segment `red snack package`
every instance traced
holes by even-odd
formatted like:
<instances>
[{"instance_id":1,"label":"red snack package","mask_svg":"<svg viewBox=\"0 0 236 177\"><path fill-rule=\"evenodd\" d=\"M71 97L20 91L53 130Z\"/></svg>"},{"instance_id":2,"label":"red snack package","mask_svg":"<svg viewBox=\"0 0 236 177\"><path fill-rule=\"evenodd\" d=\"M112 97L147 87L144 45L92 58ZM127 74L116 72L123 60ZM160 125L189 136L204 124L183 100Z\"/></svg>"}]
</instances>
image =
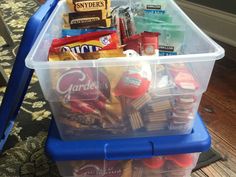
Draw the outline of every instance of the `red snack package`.
<instances>
[{"instance_id":1,"label":"red snack package","mask_svg":"<svg viewBox=\"0 0 236 177\"><path fill-rule=\"evenodd\" d=\"M142 34L141 32L141 36L142 46L141 51L142 55L152 55L159 54L158 49L159 47L158 36L161 34L157 32L143 32Z\"/></svg>"},{"instance_id":2,"label":"red snack package","mask_svg":"<svg viewBox=\"0 0 236 177\"><path fill-rule=\"evenodd\" d=\"M125 50L129 50L130 49L135 51L139 54L141 54L141 36L137 34L138 35L134 35L128 38L126 38L124 39L124 43L126 46L125 45Z\"/></svg>"},{"instance_id":3,"label":"red snack package","mask_svg":"<svg viewBox=\"0 0 236 177\"><path fill-rule=\"evenodd\" d=\"M123 40L127 37L125 29L125 23L124 18L119 18L119 23L120 33L121 43L123 44L124 41Z\"/></svg>"},{"instance_id":4,"label":"red snack package","mask_svg":"<svg viewBox=\"0 0 236 177\"><path fill-rule=\"evenodd\" d=\"M118 37L116 32L114 31L97 31L99 32L94 32L85 34L78 36L74 36L57 39L54 39L50 48L49 52L63 52L70 51L74 53L79 53L94 52L102 49L104 50L117 49L118 47Z\"/></svg>"},{"instance_id":5,"label":"red snack package","mask_svg":"<svg viewBox=\"0 0 236 177\"><path fill-rule=\"evenodd\" d=\"M149 64L144 64L144 63L138 66L133 66L128 69L128 71L124 72L124 73L121 78L114 90L115 97L116 96L126 96L126 97L134 99L142 96L147 92L150 86L151 78L151 69Z\"/></svg>"},{"instance_id":6,"label":"red snack package","mask_svg":"<svg viewBox=\"0 0 236 177\"><path fill-rule=\"evenodd\" d=\"M200 88L199 84L195 79L189 69L183 64L175 64L170 67L170 71L172 75L177 86L182 89L191 90L195 91L196 90Z\"/></svg>"}]
</instances>

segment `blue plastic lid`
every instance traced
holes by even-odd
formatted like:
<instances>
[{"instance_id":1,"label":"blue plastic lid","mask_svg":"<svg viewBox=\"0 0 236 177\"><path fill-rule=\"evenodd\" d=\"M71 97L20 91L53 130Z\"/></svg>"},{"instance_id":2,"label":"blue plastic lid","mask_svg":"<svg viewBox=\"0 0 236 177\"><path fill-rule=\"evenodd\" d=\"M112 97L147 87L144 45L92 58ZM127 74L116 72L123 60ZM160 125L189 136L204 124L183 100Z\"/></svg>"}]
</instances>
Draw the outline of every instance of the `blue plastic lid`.
<instances>
[{"instance_id":1,"label":"blue plastic lid","mask_svg":"<svg viewBox=\"0 0 236 177\"><path fill-rule=\"evenodd\" d=\"M50 156L52 160L56 161L83 160L96 160L100 159L113 160L120 160L142 158L148 158L153 156L166 155L187 153L200 152L207 151L210 147L211 143L211 139L208 132L201 119L199 115L197 115L193 129L192 133L188 135L182 135L168 136L133 138L122 139L102 140L87 140L69 141L65 141L61 140L56 125L54 121L52 121L49 132L45 147L46 153Z\"/></svg>"},{"instance_id":2,"label":"blue plastic lid","mask_svg":"<svg viewBox=\"0 0 236 177\"><path fill-rule=\"evenodd\" d=\"M23 100L25 95L33 73L33 70L26 67L25 64L25 59L39 34L51 14L56 6L59 0L47 0L36 12L29 20L25 28L23 36L18 51L8 84L1 104L0 111L0 152L4 145L13 126Z\"/></svg>"}]
</instances>

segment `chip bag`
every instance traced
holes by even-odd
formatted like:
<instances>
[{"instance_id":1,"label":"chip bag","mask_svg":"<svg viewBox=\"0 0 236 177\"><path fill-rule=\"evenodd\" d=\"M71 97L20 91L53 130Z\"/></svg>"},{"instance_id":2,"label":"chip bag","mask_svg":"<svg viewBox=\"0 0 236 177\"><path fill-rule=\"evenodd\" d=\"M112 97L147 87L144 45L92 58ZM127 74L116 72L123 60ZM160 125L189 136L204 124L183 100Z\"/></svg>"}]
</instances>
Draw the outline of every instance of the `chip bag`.
<instances>
[{"instance_id":1,"label":"chip bag","mask_svg":"<svg viewBox=\"0 0 236 177\"><path fill-rule=\"evenodd\" d=\"M63 52L70 51L74 53L79 53L94 52L103 49L103 50L116 49L118 48L118 37L115 31L100 31L98 32L94 32L78 36L66 37L67 38L54 39L50 48L49 52Z\"/></svg>"}]
</instances>

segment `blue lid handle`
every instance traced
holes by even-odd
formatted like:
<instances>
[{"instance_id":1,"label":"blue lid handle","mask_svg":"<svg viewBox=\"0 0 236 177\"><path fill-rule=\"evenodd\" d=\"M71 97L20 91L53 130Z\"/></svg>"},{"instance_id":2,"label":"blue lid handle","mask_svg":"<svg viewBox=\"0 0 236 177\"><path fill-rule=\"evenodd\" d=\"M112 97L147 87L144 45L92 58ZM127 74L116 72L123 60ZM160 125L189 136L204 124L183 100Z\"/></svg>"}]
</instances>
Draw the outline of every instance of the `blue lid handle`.
<instances>
[{"instance_id":1,"label":"blue lid handle","mask_svg":"<svg viewBox=\"0 0 236 177\"><path fill-rule=\"evenodd\" d=\"M146 140L148 141L137 141L121 142L108 143L104 146L105 154L105 159L116 160L131 159L135 157L138 158L143 158L152 157L154 154L154 150L153 152L154 146L154 144L150 141ZM135 151L132 150L136 149L135 150Z\"/></svg>"}]
</instances>

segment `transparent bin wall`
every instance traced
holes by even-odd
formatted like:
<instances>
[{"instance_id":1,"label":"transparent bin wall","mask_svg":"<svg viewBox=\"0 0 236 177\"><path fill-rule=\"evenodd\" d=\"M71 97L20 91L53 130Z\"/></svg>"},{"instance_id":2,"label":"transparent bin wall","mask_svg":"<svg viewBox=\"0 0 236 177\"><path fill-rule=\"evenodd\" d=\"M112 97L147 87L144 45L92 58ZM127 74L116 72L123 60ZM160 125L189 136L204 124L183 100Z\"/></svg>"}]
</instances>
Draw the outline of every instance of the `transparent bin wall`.
<instances>
[{"instance_id":1,"label":"transparent bin wall","mask_svg":"<svg viewBox=\"0 0 236 177\"><path fill-rule=\"evenodd\" d=\"M36 70L38 77L43 76L46 85L42 85L45 96L49 102L60 133L63 139L67 140L69 139L100 138L130 136L172 135L179 134L187 134L191 132L195 117L201 98L203 91L202 85L206 84L203 79L204 72L209 72L207 70L200 72L203 68L199 62L179 64L165 64L151 65L145 62L141 62L134 65L98 67L56 69L46 70ZM117 86L126 71L136 66L148 67L151 78L148 90L142 93L143 95L137 98L130 98L126 96L116 96L116 91L122 91ZM181 77L181 72L188 76L187 85L181 83L177 80ZM133 91L126 88L122 92L128 92L133 95Z\"/></svg>"},{"instance_id":2,"label":"transparent bin wall","mask_svg":"<svg viewBox=\"0 0 236 177\"><path fill-rule=\"evenodd\" d=\"M125 177L168 177L172 176L179 177L188 177L191 175L191 171L195 168L199 155L198 153L194 153L190 154L186 154L167 156L157 157L150 159L127 160L119 161L105 161L101 160L93 161L58 161L57 164L60 174L65 177L121 177L122 175Z\"/></svg>"},{"instance_id":3,"label":"transparent bin wall","mask_svg":"<svg viewBox=\"0 0 236 177\"><path fill-rule=\"evenodd\" d=\"M50 104L61 135L63 139L97 138L131 136L163 135L182 134L187 134L191 132L194 120L206 83L204 75L209 72L209 68L214 66L212 62L204 62L204 66L199 62L172 64L150 64L147 62L138 62L134 65L127 63L127 66L116 66L71 68L35 70L40 80L45 80L41 83L45 96ZM136 66L147 67L151 77L149 89L143 93L144 95L135 99L124 96L115 96L114 91L126 71L131 69ZM191 87L186 87L179 84L178 79L182 72L189 77L189 82ZM104 96L109 99L104 101Z\"/></svg>"}]
</instances>

